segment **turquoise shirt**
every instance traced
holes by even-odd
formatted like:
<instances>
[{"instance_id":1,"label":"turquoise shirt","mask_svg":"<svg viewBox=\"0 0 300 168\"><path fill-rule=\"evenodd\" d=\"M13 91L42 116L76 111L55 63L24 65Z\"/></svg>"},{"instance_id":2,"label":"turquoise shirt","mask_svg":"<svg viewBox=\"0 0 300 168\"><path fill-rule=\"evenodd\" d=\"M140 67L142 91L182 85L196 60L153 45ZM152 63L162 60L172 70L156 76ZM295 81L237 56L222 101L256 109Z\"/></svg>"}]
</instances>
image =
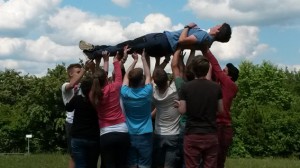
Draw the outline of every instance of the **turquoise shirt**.
<instances>
[{"instance_id":1,"label":"turquoise shirt","mask_svg":"<svg viewBox=\"0 0 300 168\"><path fill-rule=\"evenodd\" d=\"M193 28L188 31L188 36L193 35L197 38L197 41L195 45L208 45L210 47L213 42L213 37L208 34L205 30L198 28ZM166 31L164 32L167 37L168 40L173 51L174 53L176 50L179 38L183 30L182 28L181 30L170 32L171 31Z\"/></svg>"},{"instance_id":2,"label":"turquoise shirt","mask_svg":"<svg viewBox=\"0 0 300 168\"><path fill-rule=\"evenodd\" d=\"M126 121L128 128L129 134L134 134L138 135L153 132L151 114L151 103L153 91L152 84L148 84L143 87L137 88L131 88L125 85L122 86L121 91L121 95L125 111L126 117Z\"/></svg>"}]
</instances>

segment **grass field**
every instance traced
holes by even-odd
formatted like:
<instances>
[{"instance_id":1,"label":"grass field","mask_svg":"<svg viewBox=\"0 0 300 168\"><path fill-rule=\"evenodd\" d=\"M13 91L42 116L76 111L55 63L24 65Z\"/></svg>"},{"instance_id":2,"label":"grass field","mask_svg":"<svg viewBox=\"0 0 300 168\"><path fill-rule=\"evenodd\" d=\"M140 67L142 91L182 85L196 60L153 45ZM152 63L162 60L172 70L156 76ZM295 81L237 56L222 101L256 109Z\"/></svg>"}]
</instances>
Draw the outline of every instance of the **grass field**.
<instances>
[{"instance_id":1,"label":"grass field","mask_svg":"<svg viewBox=\"0 0 300 168\"><path fill-rule=\"evenodd\" d=\"M36 155L32 154L30 155L0 155L0 168L56 168L67 168L68 162L68 156L59 154L40 154ZM226 168L300 168L300 160L294 159L273 159L269 158L263 159L237 159L229 158L226 163Z\"/></svg>"}]
</instances>

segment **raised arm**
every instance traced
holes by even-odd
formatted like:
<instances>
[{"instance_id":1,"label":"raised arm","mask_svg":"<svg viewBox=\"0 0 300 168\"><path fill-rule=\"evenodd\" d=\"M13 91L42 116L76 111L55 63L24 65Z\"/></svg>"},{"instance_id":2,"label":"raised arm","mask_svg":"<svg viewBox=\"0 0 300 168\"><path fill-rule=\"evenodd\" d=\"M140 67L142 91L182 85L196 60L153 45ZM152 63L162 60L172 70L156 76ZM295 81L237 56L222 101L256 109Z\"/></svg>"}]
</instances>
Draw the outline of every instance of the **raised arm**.
<instances>
[{"instance_id":1,"label":"raised arm","mask_svg":"<svg viewBox=\"0 0 300 168\"><path fill-rule=\"evenodd\" d=\"M147 58L147 54L144 48L142 55L141 59L142 59L143 66L145 78L145 85L151 83L151 75L149 67L147 63L146 56Z\"/></svg>"},{"instance_id":2,"label":"raised arm","mask_svg":"<svg viewBox=\"0 0 300 168\"><path fill-rule=\"evenodd\" d=\"M68 83L65 87L65 90L68 91L74 88L74 86L78 84L85 73L85 69L83 68L81 68L80 72L78 74L76 73L71 74L73 75L73 78L70 80L69 85Z\"/></svg>"},{"instance_id":3,"label":"raised arm","mask_svg":"<svg viewBox=\"0 0 300 168\"><path fill-rule=\"evenodd\" d=\"M129 68L127 70L123 80L123 85L127 85L128 87L129 83L128 75L131 70L134 69L135 66L138 60L138 55L135 51L132 55L133 59L133 61Z\"/></svg>"},{"instance_id":4,"label":"raised arm","mask_svg":"<svg viewBox=\"0 0 300 168\"><path fill-rule=\"evenodd\" d=\"M179 63L180 56L181 50L182 49L178 48L177 49L174 54L171 62L171 67L173 75L173 78L176 79L178 77L182 77L180 72Z\"/></svg>"},{"instance_id":5,"label":"raised arm","mask_svg":"<svg viewBox=\"0 0 300 168\"><path fill-rule=\"evenodd\" d=\"M123 56L121 60L120 61L122 67L125 63L128 57L128 51L132 50L131 49L130 47L129 49L127 44L123 49Z\"/></svg>"},{"instance_id":6,"label":"raised arm","mask_svg":"<svg viewBox=\"0 0 300 168\"><path fill-rule=\"evenodd\" d=\"M120 63L118 59L119 55L118 51L116 54L116 55L113 60L114 69L115 77L114 84L121 87L122 83L122 76L121 67Z\"/></svg>"},{"instance_id":7,"label":"raised arm","mask_svg":"<svg viewBox=\"0 0 300 168\"><path fill-rule=\"evenodd\" d=\"M105 70L108 74L109 66L109 56L110 54L106 51L105 51L101 54L103 55L103 59L104 63L103 66L104 72Z\"/></svg>"}]
</instances>

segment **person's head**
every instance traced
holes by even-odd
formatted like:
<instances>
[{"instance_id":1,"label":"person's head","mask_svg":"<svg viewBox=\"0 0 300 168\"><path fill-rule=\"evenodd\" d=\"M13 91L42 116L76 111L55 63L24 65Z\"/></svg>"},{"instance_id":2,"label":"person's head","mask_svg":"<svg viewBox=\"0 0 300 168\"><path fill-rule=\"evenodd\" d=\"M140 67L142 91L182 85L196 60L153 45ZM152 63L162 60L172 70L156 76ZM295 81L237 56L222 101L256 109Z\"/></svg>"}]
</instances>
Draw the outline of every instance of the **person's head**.
<instances>
[{"instance_id":1,"label":"person's head","mask_svg":"<svg viewBox=\"0 0 300 168\"><path fill-rule=\"evenodd\" d=\"M156 68L153 73L153 78L154 82L157 86L159 89L163 89L167 87L165 86L168 86L168 76L164 69L160 68Z\"/></svg>"},{"instance_id":2,"label":"person's head","mask_svg":"<svg viewBox=\"0 0 300 168\"><path fill-rule=\"evenodd\" d=\"M195 56L192 61L191 63L191 67L192 71L197 78L207 77L205 76L207 75L209 68L209 61L203 56Z\"/></svg>"},{"instance_id":3,"label":"person's head","mask_svg":"<svg viewBox=\"0 0 300 168\"><path fill-rule=\"evenodd\" d=\"M187 81L190 81L195 79L195 76L193 72L192 73L192 68L191 64L188 64L186 68L185 75Z\"/></svg>"},{"instance_id":4,"label":"person's head","mask_svg":"<svg viewBox=\"0 0 300 168\"><path fill-rule=\"evenodd\" d=\"M75 64L70 64L67 68L67 73L69 78L72 78L75 73L79 74L81 71L82 66L78 63L73 63Z\"/></svg>"},{"instance_id":5,"label":"person's head","mask_svg":"<svg viewBox=\"0 0 300 168\"><path fill-rule=\"evenodd\" d=\"M218 25L210 29L210 30L214 36L215 41L221 42L225 43L223 42L227 42L229 41L231 37L231 33L232 33L230 25L226 23L221 24L223 25Z\"/></svg>"},{"instance_id":6,"label":"person's head","mask_svg":"<svg viewBox=\"0 0 300 168\"><path fill-rule=\"evenodd\" d=\"M238 68L235 67L232 63L228 63L224 69L223 71L224 71L226 75L230 76L232 81L234 82L237 81L237 80L239 76L239 72Z\"/></svg>"},{"instance_id":7,"label":"person's head","mask_svg":"<svg viewBox=\"0 0 300 168\"><path fill-rule=\"evenodd\" d=\"M129 84L130 87L136 88L142 86L143 82L144 82L143 77L144 79L143 73L143 69L141 68L136 68L132 69L128 74Z\"/></svg>"},{"instance_id":8,"label":"person's head","mask_svg":"<svg viewBox=\"0 0 300 168\"><path fill-rule=\"evenodd\" d=\"M102 69L97 69L93 75L93 80L92 93L92 103L95 105L97 105L99 101L102 98L103 94L102 90L107 84L108 79L107 78L107 72Z\"/></svg>"},{"instance_id":9,"label":"person's head","mask_svg":"<svg viewBox=\"0 0 300 168\"><path fill-rule=\"evenodd\" d=\"M86 76L82 79L82 80L80 84L80 88L83 95L88 98L89 97L89 93L91 89L93 84L93 80L92 76L88 75Z\"/></svg>"}]
</instances>

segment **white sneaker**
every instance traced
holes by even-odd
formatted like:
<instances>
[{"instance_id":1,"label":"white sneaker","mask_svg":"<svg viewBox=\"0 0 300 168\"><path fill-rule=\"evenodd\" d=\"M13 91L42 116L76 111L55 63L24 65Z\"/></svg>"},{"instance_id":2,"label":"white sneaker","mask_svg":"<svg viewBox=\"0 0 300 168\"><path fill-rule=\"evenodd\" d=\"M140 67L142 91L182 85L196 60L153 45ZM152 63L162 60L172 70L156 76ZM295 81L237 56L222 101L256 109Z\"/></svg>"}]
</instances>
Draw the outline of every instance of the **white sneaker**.
<instances>
[{"instance_id":1,"label":"white sneaker","mask_svg":"<svg viewBox=\"0 0 300 168\"><path fill-rule=\"evenodd\" d=\"M86 42L82 40L79 42L79 48L82 50L88 50L89 51L94 50L94 45Z\"/></svg>"}]
</instances>

